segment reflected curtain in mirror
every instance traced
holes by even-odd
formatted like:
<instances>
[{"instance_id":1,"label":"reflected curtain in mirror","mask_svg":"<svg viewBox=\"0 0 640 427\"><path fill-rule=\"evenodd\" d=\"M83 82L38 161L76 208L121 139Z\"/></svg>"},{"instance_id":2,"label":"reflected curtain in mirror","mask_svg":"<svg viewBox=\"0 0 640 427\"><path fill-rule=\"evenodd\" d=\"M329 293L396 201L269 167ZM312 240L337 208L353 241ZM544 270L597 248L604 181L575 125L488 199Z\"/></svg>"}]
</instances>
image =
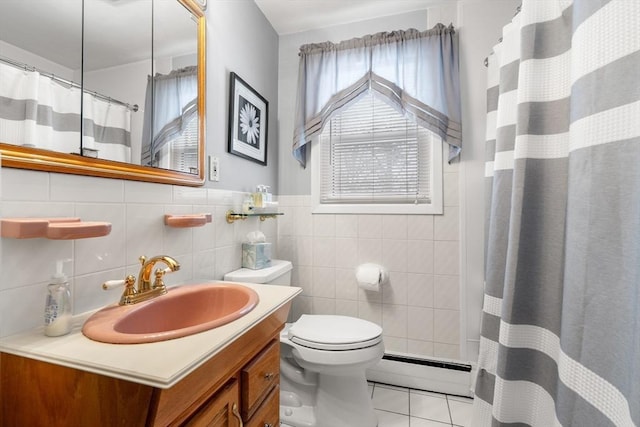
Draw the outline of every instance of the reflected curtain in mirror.
<instances>
[{"instance_id":1,"label":"reflected curtain in mirror","mask_svg":"<svg viewBox=\"0 0 640 427\"><path fill-rule=\"evenodd\" d=\"M80 88L67 81L25 66L21 67L19 63L3 59L0 63L0 120L0 141L24 147L34 147L71 153L79 153L80 105Z\"/></svg>"},{"instance_id":2,"label":"reflected curtain in mirror","mask_svg":"<svg viewBox=\"0 0 640 427\"><path fill-rule=\"evenodd\" d=\"M83 125L82 154L89 157L95 157L129 163L131 159L131 108L124 105L103 100L86 92L83 95Z\"/></svg>"},{"instance_id":3,"label":"reflected curtain in mirror","mask_svg":"<svg viewBox=\"0 0 640 427\"><path fill-rule=\"evenodd\" d=\"M174 142L187 146L192 145L197 151L197 132L194 138L188 137L193 133L188 130L193 128L197 129L198 112L197 103L198 88L197 67L192 66L173 71L166 75L156 74L153 78L149 76L145 101L145 114L143 131L142 160L143 165L169 168L171 164L170 147ZM194 163L193 167L198 167ZM186 168L191 168L187 164Z\"/></svg>"}]
</instances>

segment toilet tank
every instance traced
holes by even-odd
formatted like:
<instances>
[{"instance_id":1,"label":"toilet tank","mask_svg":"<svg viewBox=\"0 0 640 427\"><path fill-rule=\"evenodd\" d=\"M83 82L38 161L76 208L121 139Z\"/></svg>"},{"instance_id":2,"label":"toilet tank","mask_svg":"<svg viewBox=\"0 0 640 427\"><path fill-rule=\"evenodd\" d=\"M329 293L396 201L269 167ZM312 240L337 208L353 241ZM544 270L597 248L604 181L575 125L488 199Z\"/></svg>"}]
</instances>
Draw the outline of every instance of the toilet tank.
<instances>
[{"instance_id":1,"label":"toilet tank","mask_svg":"<svg viewBox=\"0 0 640 427\"><path fill-rule=\"evenodd\" d=\"M271 266L266 268L255 270L244 268L230 272L224 275L224 280L227 281L241 282L263 284L269 284L285 286L291 286L291 279L292 263L289 261L272 259Z\"/></svg>"}]
</instances>

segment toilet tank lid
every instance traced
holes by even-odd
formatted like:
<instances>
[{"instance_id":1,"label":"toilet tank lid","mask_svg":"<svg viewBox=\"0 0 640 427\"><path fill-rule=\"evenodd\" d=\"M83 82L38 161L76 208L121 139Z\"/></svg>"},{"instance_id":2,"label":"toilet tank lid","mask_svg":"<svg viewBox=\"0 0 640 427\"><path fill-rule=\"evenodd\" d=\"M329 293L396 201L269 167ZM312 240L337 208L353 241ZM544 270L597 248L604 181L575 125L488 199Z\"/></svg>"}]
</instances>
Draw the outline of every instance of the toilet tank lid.
<instances>
[{"instance_id":1,"label":"toilet tank lid","mask_svg":"<svg viewBox=\"0 0 640 427\"><path fill-rule=\"evenodd\" d=\"M244 268L225 274L224 280L229 281L252 283L268 283L292 270L292 263L289 261L272 259L271 266L263 269L255 270Z\"/></svg>"}]
</instances>

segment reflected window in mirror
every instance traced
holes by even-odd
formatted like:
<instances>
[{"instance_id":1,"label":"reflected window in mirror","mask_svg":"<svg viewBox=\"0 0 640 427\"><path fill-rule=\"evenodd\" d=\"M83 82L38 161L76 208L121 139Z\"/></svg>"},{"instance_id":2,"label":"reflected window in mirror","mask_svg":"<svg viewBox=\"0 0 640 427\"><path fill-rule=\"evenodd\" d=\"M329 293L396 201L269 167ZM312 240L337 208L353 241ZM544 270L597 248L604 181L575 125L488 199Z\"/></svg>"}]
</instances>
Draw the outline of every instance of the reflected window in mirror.
<instances>
[{"instance_id":1,"label":"reflected window in mirror","mask_svg":"<svg viewBox=\"0 0 640 427\"><path fill-rule=\"evenodd\" d=\"M198 173L197 151L198 143L198 44L193 35L197 33L197 22L190 11L179 2L162 1L155 4L154 15L153 53L154 75L148 78L145 104L153 107L146 109L144 124L142 148L142 164L189 173Z\"/></svg>"}]
</instances>

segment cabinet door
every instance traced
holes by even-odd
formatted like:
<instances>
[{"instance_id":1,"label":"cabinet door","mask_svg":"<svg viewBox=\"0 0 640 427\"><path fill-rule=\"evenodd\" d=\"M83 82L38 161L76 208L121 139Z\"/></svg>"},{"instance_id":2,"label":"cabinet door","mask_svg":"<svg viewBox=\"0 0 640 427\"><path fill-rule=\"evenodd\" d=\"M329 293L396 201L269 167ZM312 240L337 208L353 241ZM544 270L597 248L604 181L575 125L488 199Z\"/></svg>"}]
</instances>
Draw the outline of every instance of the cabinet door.
<instances>
[{"instance_id":1,"label":"cabinet door","mask_svg":"<svg viewBox=\"0 0 640 427\"><path fill-rule=\"evenodd\" d=\"M239 413L239 394L238 381L232 378L227 384L196 411L197 412L182 425L185 427L242 427L242 424Z\"/></svg>"},{"instance_id":2,"label":"cabinet door","mask_svg":"<svg viewBox=\"0 0 640 427\"><path fill-rule=\"evenodd\" d=\"M277 427L280 425L279 418L279 405L280 391L279 386L276 385L262 404L249 421L245 422L244 427Z\"/></svg>"}]
</instances>

